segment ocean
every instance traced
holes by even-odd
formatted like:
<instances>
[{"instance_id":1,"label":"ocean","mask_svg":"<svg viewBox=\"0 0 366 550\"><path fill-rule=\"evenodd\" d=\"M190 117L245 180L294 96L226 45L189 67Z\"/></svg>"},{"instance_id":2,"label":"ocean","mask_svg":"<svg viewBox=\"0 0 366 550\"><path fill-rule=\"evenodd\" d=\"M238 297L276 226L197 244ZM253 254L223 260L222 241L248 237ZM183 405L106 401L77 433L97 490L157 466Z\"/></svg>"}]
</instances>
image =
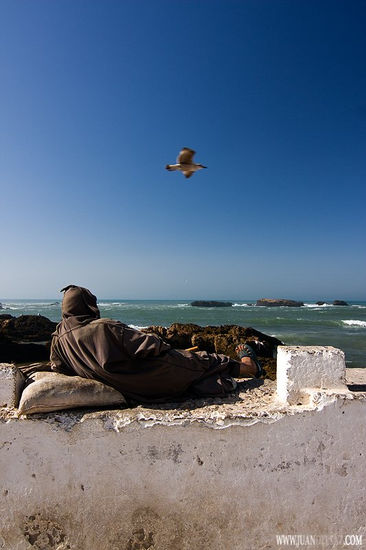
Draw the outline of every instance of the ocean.
<instances>
[{"instance_id":1,"label":"ocean","mask_svg":"<svg viewBox=\"0 0 366 550\"><path fill-rule=\"evenodd\" d=\"M257 307L248 300L235 302L232 307L218 308L204 308L191 306L189 300L116 300L101 300L98 304L102 316L118 320L136 328L158 325L167 326L175 322L184 323L193 323L204 326L213 325L236 324L242 326L250 326L260 331L278 338L288 345L330 345L341 349L345 352L347 367L366 367L366 302L348 302L349 306L317 305L310 302L301 307ZM26 314L41 315L58 322L61 317L61 303L51 300L14 300L0 299L3 306L0 313L18 316Z\"/></svg>"}]
</instances>

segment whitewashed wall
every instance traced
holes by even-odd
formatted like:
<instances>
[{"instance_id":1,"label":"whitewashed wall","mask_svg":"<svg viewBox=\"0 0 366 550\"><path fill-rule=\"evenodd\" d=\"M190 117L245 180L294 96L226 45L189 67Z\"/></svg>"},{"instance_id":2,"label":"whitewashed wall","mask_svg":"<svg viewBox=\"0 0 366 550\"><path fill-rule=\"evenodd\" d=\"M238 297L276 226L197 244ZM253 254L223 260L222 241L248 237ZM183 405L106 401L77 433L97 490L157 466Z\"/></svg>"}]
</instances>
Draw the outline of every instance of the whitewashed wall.
<instances>
[{"instance_id":1,"label":"whitewashed wall","mask_svg":"<svg viewBox=\"0 0 366 550\"><path fill-rule=\"evenodd\" d=\"M205 419L191 415L189 420L179 412L170 413L169 418L158 412L150 418L121 411L93 413L64 413L17 419L11 409L4 410L0 426L0 473L1 477L0 548L15 550L51 549L94 550L231 550L280 548L276 536L287 535L329 537L327 548L341 548L339 541L352 535L359 537L345 540L366 544L366 496L365 492L366 466L366 394L353 394L339 387L337 391L318 388L307 405L282 405L278 399L278 409L248 418L224 419L218 414Z\"/></svg>"}]
</instances>

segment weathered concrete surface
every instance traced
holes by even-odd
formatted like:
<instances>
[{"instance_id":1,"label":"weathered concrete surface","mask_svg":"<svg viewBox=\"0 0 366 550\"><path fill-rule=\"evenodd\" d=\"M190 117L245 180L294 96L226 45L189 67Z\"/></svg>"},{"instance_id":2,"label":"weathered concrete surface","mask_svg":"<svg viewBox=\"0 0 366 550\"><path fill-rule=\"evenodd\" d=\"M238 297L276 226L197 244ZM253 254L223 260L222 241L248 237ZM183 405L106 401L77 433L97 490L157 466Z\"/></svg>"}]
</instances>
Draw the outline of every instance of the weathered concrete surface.
<instances>
[{"instance_id":1,"label":"weathered concrete surface","mask_svg":"<svg viewBox=\"0 0 366 550\"><path fill-rule=\"evenodd\" d=\"M351 386L355 385L359 386L366 385L366 368L347 368L346 371L346 383Z\"/></svg>"},{"instance_id":2,"label":"weathered concrete surface","mask_svg":"<svg viewBox=\"0 0 366 550\"><path fill-rule=\"evenodd\" d=\"M345 355L342 350L329 346L279 346L277 349L277 393L280 400L287 403L292 404L309 400L311 392L315 388L339 391L347 391L345 379L346 366L345 365Z\"/></svg>"},{"instance_id":3,"label":"weathered concrete surface","mask_svg":"<svg viewBox=\"0 0 366 550\"><path fill-rule=\"evenodd\" d=\"M203 406L203 400L171 408L167 405L148 409L140 407L131 410L53 414L17 419L15 410L4 410L0 430L0 469L2 478L0 508L0 547L12 550L56 549L89 550L248 550L277 548L276 535L292 533L339 536L351 534L365 535L366 497L364 492L366 439L366 394L319 392L317 406L286 406L278 402L273 381L252 381L242 385L238 396ZM327 548L344 547L330 544ZM248 392L256 384L262 384Z\"/></svg>"}]
</instances>

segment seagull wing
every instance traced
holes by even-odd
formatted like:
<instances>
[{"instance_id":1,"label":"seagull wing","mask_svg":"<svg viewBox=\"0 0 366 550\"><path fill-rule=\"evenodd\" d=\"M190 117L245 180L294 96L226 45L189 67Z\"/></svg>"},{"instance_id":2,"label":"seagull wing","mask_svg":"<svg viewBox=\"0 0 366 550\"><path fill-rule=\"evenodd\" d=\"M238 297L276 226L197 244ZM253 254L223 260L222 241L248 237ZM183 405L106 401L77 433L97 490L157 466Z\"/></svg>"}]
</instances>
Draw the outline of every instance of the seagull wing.
<instances>
[{"instance_id":1,"label":"seagull wing","mask_svg":"<svg viewBox=\"0 0 366 550\"><path fill-rule=\"evenodd\" d=\"M180 152L177 158L177 163L180 164L191 164L193 160L193 157L195 153L195 151L189 148L184 147Z\"/></svg>"}]
</instances>

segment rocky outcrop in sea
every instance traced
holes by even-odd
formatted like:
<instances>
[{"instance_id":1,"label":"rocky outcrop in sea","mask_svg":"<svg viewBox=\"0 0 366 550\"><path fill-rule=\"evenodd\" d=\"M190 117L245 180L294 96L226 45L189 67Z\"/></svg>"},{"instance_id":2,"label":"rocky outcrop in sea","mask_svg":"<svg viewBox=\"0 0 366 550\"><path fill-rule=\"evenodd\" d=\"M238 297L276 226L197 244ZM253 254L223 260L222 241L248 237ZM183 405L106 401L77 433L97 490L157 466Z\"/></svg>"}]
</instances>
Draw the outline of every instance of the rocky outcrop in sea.
<instances>
[{"instance_id":1,"label":"rocky outcrop in sea","mask_svg":"<svg viewBox=\"0 0 366 550\"><path fill-rule=\"evenodd\" d=\"M256 306L277 307L281 306L294 307L299 307L304 306L304 302L292 300L284 299L271 299L263 298L256 301Z\"/></svg>"}]
</instances>

